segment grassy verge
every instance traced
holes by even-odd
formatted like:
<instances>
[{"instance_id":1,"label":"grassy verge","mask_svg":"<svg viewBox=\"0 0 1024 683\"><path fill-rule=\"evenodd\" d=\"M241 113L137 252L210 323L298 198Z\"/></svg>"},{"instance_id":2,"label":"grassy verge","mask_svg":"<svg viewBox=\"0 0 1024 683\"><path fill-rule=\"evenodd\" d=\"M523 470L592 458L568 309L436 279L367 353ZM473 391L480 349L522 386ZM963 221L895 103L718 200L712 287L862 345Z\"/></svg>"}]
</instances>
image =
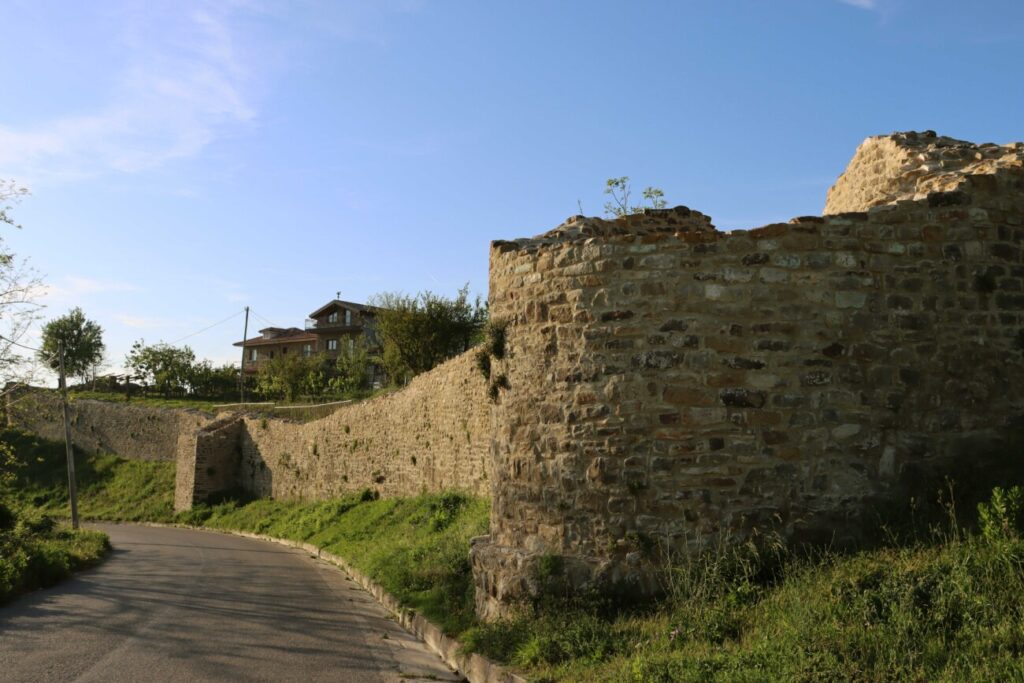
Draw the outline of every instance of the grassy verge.
<instances>
[{"instance_id":1,"label":"grassy verge","mask_svg":"<svg viewBox=\"0 0 1024 683\"><path fill-rule=\"evenodd\" d=\"M168 522L173 520L173 496L176 464L169 462L128 460L108 454L84 454L76 451L76 476L79 494L79 514L85 519ZM63 443L48 441L18 430L6 430L0 434L0 440L13 447L20 465L12 470L11 482L0 485L0 494L16 507L62 517L69 516L65 447Z\"/></svg>"},{"instance_id":2,"label":"grassy verge","mask_svg":"<svg viewBox=\"0 0 1024 683\"><path fill-rule=\"evenodd\" d=\"M354 566L379 583L406 605L422 613L450 633L461 633L473 624L473 585L468 559L469 538L487 532L489 502L457 493L425 494L413 498L377 500L367 493L362 496L308 503L260 500L244 504L227 503L212 507L200 507L179 517L179 521L220 529L241 530L312 543L345 558Z\"/></svg>"},{"instance_id":3,"label":"grassy verge","mask_svg":"<svg viewBox=\"0 0 1024 683\"><path fill-rule=\"evenodd\" d=\"M52 518L34 513L20 514L0 501L0 605L21 593L52 585L65 578L73 572L97 563L110 548L107 536L98 532L81 530L77 531L59 527Z\"/></svg>"}]
</instances>

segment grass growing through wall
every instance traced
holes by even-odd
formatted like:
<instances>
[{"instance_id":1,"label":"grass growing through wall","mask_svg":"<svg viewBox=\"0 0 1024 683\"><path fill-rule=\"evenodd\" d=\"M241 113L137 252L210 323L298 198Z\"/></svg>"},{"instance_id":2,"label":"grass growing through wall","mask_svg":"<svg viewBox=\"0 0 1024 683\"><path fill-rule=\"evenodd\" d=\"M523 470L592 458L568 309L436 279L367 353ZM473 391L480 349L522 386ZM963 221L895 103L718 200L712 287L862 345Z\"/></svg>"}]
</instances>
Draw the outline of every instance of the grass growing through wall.
<instances>
[{"instance_id":1,"label":"grass growing through wall","mask_svg":"<svg viewBox=\"0 0 1024 683\"><path fill-rule=\"evenodd\" d=\"M77 450L75 456L79 511L81 518L123 521L172 521L175 463L168 462L130 460L107 454L85 454ZM0 433L0 441L10 444L17 454L21 465L13 470L13 479L8 483L0 483L0 495L16 507L62 517L70 517L67 490L67 467L64 443L44 440L21 430L8 429Z\"/></svg>"}]
</instances>

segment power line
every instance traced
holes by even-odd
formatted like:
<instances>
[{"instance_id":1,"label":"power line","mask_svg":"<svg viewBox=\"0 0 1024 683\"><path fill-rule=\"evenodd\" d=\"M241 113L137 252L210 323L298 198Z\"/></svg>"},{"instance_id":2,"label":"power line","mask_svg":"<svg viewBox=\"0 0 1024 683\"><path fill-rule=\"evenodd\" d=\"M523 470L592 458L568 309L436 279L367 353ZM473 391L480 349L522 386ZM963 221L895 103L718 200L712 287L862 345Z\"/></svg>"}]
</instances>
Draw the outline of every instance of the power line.
<instances>
[{"instance_id":1,"label":"power line","mask_svg":"<svg viewBox=\"0 0 1024 683\"><path fill-rule=\"evenodd\" d=\"M277 325L253 310L250 311L254 316L258 318L272 327L277 327Z\"/></svg>"},{"instance_id":2,"label":"power line","mask_svg":"<svg viewBox=\"0 0 1024 683\"><path fill-rule=\"evenodd\" d=\"M245 312L244 310L240 310L225 318L204 328L173 341L168 344L173 345L185 340L203 333L211 329L229 321Z\"/></svg>"}]
</instances>

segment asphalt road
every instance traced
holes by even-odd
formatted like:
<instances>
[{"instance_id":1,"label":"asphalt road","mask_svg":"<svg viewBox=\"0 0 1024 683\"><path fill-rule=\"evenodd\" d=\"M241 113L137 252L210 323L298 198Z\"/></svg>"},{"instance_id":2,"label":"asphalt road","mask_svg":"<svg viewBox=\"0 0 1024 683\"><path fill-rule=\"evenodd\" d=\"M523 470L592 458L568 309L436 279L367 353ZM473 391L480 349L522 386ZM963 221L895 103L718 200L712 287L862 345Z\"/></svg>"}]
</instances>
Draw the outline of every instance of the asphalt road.
<instances>
[{"instance_id":1,"label":"asphalt road","mask_svg":"<svg viewBox=\"0 0 1024 683\"><path fill-rule=\"evenodd\" d=\"M109 534L115 550L103 564L52 588L27 595L0 609L0 681L336 681L365 683L429 680L459 681L440 659L388 617L388 613L338 569L303 552L268 543L209 532L124 525L93 525Z\"/></svg>"}]
</instances>

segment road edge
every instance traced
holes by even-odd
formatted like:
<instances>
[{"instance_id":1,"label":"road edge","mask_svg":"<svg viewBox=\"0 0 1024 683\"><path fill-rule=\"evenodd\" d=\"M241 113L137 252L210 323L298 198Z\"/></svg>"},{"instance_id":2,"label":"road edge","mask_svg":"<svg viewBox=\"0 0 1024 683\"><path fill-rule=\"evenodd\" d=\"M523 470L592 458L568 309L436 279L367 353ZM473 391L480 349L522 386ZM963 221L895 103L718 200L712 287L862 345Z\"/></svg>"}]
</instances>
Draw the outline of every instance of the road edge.
<instances>
[{"instance_id":1,"label":"road edge","mask_svg":"<svg viewBox=\"0 0 1024 683\"><path fill-rule=\"evenodd\" d=\"M399 624L422 641L449 666L465 677L471 683L529 683L527 679L503 666L475 653L463 654L461 641L445 634L441 628L414 610L402 606L398 600L379 584L348 563L344 558L312 544L238 530L218 529L202 526L148 522L132 522L97 520L89 520L97 523L126 524L164 528L179 528L225 534L269 542L302 550L337 567L343 571L384 607L395 616Z\"/></svg>"}]
</instances>

